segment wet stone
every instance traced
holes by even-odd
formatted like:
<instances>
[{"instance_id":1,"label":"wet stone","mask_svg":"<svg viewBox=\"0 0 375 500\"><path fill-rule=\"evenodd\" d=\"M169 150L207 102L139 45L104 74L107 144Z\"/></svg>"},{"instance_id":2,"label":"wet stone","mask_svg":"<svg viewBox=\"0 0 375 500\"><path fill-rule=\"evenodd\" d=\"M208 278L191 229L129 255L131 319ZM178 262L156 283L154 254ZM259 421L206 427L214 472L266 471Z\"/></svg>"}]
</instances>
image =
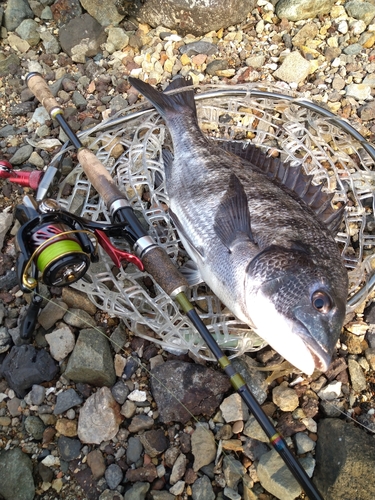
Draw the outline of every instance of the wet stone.
<instances>
[{"instance_id":1,"label":"wet stone","mask_svg":"<svg viewBox=\"0 0 375 500\"><path fill-rule=\"evenodd\" d=\"M63 413L69 409L81 404L83 400L74 389L71 388L58 394L57 397L55 408L53 413L56 415Z\"/></svg>"}]
</instances>

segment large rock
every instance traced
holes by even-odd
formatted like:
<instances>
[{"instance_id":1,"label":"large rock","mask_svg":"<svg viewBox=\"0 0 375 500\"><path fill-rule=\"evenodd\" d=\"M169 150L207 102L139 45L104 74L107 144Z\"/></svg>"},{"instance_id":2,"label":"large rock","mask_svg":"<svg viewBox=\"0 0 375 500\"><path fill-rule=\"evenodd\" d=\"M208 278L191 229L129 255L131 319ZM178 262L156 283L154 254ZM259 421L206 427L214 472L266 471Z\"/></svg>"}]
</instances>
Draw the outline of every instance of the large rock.
<instances>
[{"instance_id":1,"label":"large rock","mask_svg":"<svg viewBox=\"0 0 375 500\"><path fill-rule=\"evenodd\" d=\"M116 25L120 23L124 16L119 13L116 7L117 2L114 0L108 0L104 3L100 0L81 0L80 2L83 8L103 26Z\"/></svg>"},{"instance_id":2,"label":"large rock","mask_svg":"<svg viewBox=\"0 0 375 500\"><path fill-rule=\"evenodd\" d=\"M178 361L169 361L155 367L151 372L151 390L158 407L160 421L164 423L175 421L186 423L192 416L203 414L211 416L221 402L224 394L230 387L230 383L226 375L200 365Z\"/></svg>"},{"instance_id":3,"label":"large rock","mask_svg":"<svg viewBox=\"0 0 375 500\"><path fill-rule=\"evenodd\" d=\"M95 329L83 329L80 333L73 351L69 359L65 373L65 376L76 382L82 382L97 386L110 386L114 385L116 378L114 367L113 360L108 341L104 335L99 331Z\"/></svg>"},{"instance_id":4,"label":"large rock","mask_svg":"<svg viewBox=\"0 0 375 500\"><path fill-rule=\"evenodd\" d=\"M82 443L88 443L99 444L104 441L109 441L118 433L119 426L122 421L122 417L120 413L120 407L113 397L110 390L105 386L87 399L80 411L78 425L78 436Z\"/></svg>"},{"instance_id":5,"label":"large rock","mask_svg":"<svg viewBox=\"0 0 375 500\"><path fill-rule=\"evenodd\" d=\"M20 25L23 20L35 17L31 9L27 0L8 0L6 8L4 14L4 24L5 28L9 31L13 31Z\"/></svg>"},{"instance_id":6,"label":"large rock","mask_svg":"<svg viewBox=\"0 0 375 500\"><path fill-rule=\"evenodd\" d=\"M350 500L354 499L371 500L375 499L375 484L373 477L375 466L375 453L374 438L364 431L337 418L330 418L321 421L318 427L318 438L316 450L316 471L313 479L325 500Z\"/></svg>"},{"instance_id":7,"label":"large rock","mask_svg":"<svg viewBox=\"0 0 375 500\"><path fill-rule=\"evenodd\" d=\"M85 57L92 57L96 55L100 52L100 45L105 42L107 37L103 27L91 16L86 13L70 21L59 30L59 41L63 50L69 55L72 56L78 51L77 47L81 47Z\"/></svg>"},{"instance_id":8,"label":"large rock","mask_svg":"<svg viewBox=\"0 0 375 500\"><path fill-rule=\"evenodd\" d=\"M189 0L148 0L142 4L135 2L130 11L140 22L149 24L153 27L162 26L175 30L182 35L191 34L199 36L208 32L240 23L246 19L247 14L253 10L256 4L256 0L228 0L224 2L221 0L207 0L203 1Z\"/></svg>"},{"instance_id":9,"label":"large rock","mask_svg":"<svg viewBox=\"0 0 375 500\"><path fill-rule=\"evenodd\" d=\"M6 500L34 500L35 488L32 473L32 463L28 455L22 452L20 448L13 448L15 449L0 452L0 496Z\"/></svg>"},{"instance_id":10,"label":"large rock","mask_svg":"<svg viewBox=\"0 0 375 500\"><path fill-rule=\"evenodd\" d=\"M297 21L305 19L315 18L319 15L329 13L336 0L279 0L276 5L275 12L280 19L285 18L291 21Z\"/></svg>"},{"instance_id":11,"label":"large rock","mask_svg":"<svg viewBox=\"0 0 375 500\"><path fill-rule=\"evenodd\" d=\"M19 397L24 397L29 389L35 384L40 384L44 382L52 380L56 375L58 371L58 366L46 350L38 350L30 345L23 345L21 346L13 346L10 352L3 362L0 368L0 376L2 376L7 380L9 387L13 389Z\"/></svg>"}]
</instances>

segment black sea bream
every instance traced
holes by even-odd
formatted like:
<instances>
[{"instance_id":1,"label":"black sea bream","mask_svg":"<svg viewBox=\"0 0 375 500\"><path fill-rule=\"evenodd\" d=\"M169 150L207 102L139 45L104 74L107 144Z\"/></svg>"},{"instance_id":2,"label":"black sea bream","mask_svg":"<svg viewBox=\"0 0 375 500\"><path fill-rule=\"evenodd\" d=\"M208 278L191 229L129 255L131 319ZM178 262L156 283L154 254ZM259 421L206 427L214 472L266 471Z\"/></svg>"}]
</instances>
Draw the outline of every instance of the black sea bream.
<instances>
[{"instance_id":1,"label":"black sea bream","mask_svg":"<svg viewBox=\"0 0 375 500\"><path fill-rule=\"evenodd\" d=\"M321 188L311 184L311 176L304 175L300 167L292 167L266 155L252 145L243 150L233 143L227 145L228 152L202 133L198 124L193 90L184 90L192 81L182 78L175 79L165 91L182 88L182 92L166 95L137 79L129 78L130 83L141 93L150 100L164 119L172 137L173 155L166 153L164 157L166 186L170 201L170 214L186 250L195 262L204 281L237 318L255 328L256 332L287 360L305 373L311 374L315 368L325 371L328 367L344 321L348 287L348 278L334 236L342 218L343 210L334 210L331 205L332 196L322 192Z\"/></svg>"}]
</instances>

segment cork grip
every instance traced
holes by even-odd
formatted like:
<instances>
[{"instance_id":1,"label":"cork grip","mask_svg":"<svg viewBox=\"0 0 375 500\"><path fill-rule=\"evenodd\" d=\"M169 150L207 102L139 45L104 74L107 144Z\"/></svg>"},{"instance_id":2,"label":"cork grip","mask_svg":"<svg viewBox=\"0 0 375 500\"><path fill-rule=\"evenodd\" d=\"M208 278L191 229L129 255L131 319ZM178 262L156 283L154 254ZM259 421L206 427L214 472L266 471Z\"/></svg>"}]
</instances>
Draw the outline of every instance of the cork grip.
<instances>
[{"instance_id":1,"label":"cork grip","mask_svg":"<svg viewBox=\"0 0 375 500\"><path fill-rule=\"evenodd\" d=\"M155 247L146 252L142 259L145 270L151 274L155 280L169 296L174 295L183 288L184 290L189 286L186 280L180 273L166 253L161 247Z\"/></svg>"},{"instance_id":2,"label":"cork grip","mask_svg":"<svg viewBox=\"0 0 375 500\"><path fill-rule=\"evenodd\" d=\"M88 179L102 198L109 209L113 202L119 199L125 199L124 195L117 186L109 173L93 152L86 148L82 148L78 150L77 157Z\"/></svg>"},{"instance_id":3,"label":"cork grip","mask_svg":"<svg viewBox=\"0 0 375 500\"><path fill-rule=\"evenodd\" d=\"M43 78L39 73L31 73L27 76L26 81L28 86L35 96L39 101L45 108L50 115L51 111L56 108L61 109L61 108L56 100L53 96L47 84Z\"/></svg>"}]
</instances>

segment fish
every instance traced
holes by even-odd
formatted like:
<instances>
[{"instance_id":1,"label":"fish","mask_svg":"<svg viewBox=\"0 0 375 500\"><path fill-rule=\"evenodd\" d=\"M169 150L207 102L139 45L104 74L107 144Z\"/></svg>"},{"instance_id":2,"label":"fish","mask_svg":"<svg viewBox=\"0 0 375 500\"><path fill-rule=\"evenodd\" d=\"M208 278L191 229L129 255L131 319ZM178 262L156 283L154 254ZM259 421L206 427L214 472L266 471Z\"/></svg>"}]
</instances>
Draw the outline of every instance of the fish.
<instances>
[{"instance_id":1,"label":"fish","mask_svg":"<svg viewBox=\"0 0 375 500\"><path fill-rule=\"evenodd\" d=\"M348 274L341 257L335 238L346 207L336 208L332 206L332 196L312 182L312 176L305 173L302 166L292 166L268 155L250 143L245 146L235 141L219 143L203 134L199 126L191 78L176 77L163 92L138 79L129 76L129 83L151 102L165 122L171 136L173 152L165 148L163 154L166 188L169 198L169 213L184 246L203 280L227 308L241 321L247 324L277 352L299 370L310 376L316 369L322 372L326 371L332 359L345 318L348 292Z\"/></svg>"}]
</instances>

